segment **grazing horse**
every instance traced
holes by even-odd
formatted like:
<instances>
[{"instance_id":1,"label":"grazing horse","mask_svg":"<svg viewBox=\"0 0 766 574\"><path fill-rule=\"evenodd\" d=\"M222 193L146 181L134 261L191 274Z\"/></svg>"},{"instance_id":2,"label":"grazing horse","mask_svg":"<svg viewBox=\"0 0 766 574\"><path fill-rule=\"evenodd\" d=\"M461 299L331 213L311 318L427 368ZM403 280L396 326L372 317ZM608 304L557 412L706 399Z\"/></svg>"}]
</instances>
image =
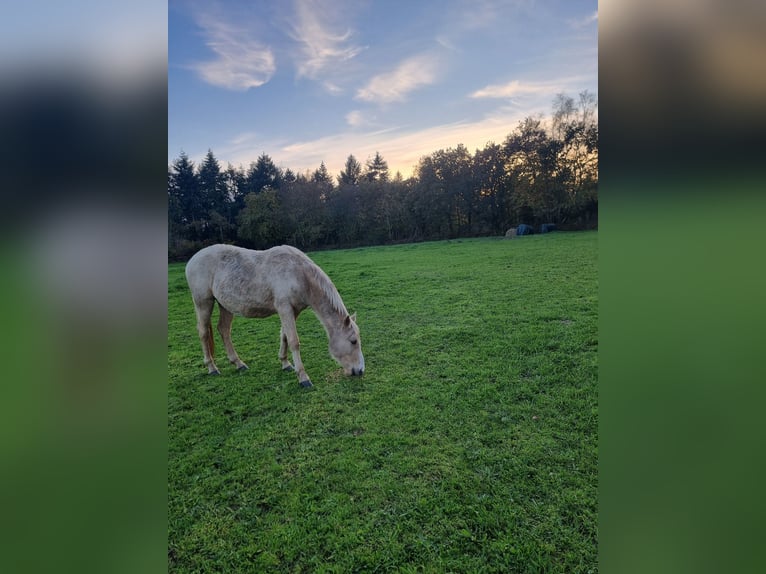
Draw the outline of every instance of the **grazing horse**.
<instances>
[{"instance_id":1,"label":"grazing horse","mask_svg":"<svg viewBox=\"0 0 766 574\"><path fill-rule=\"evenodd\" d=\"M214 362L214 348L211 318L214 302L218 302L220 313L218 329L223 341L229 361L240 370L248 368L237 355L231 340L231 326L234 315L252 318L262 318L278 313L281 323L279 357L284 371L297 371L299 383L306 388L312 385L301 360L299 340L296 328L296 318L307 307L312 308L328 334L330 354L343 368L346 375L362 375L365 367L356 315L349 315L337 290L327 275L310 259L296 248L285 245L262 251L251 250L229 245L218 244L203 248L188 261L185 271L197 315L197 327L203 351L204 363L210 374L221 374ZM292 354L294 366L287 360L288 347Z\"/></svg>"}]
</instances>

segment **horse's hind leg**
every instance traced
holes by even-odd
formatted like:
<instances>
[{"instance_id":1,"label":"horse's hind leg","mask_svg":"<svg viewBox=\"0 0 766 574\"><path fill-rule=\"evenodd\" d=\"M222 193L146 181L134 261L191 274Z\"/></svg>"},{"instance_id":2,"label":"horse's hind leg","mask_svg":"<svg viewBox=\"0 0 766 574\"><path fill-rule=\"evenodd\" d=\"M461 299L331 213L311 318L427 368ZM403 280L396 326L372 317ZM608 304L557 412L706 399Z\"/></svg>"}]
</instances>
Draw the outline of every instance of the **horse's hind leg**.
<instances>
[{"instance_id":1,"label":"horse's hind leg","mask_svg":"<svg viewBox=\"0 0 766 574\"><path fill-rule=\"evenodd\" d=\"M221 374L214 362L214 343L211 319L214 303L214 299L200 301L195 301L195 309L197 317L197 328L202 348L205 366L208 368L208 374Z\"/></svg>"},{"instance_id":2,"label":"horse's hind leg","mask_svg":"<svg viewBox=\"0 0 766 574\"><path fill-rule=\"evenodd\" d=\"M288 348L286 335L284 334L284 330L282 327L280 330L280 347L278 357L281 362L282 368L285 371L291 372L294 371L293 365L289 362L287 352Z\"/></svg>"},{"instance_id":3,"label":"horse's hind leg","mask_svg":"<svg viewBox=\"0 0 766 574\"><path fill-rule=\"evenodd\" d=\"M248 368L246 364L240 360L234 348L231 338L231 328L234 316L231 312L224 308L219 304L220 315L218 325L218 330L223 340L227 356L230 362L236 366L238 370L244 370Z\"/></svg>"}]
</instances>

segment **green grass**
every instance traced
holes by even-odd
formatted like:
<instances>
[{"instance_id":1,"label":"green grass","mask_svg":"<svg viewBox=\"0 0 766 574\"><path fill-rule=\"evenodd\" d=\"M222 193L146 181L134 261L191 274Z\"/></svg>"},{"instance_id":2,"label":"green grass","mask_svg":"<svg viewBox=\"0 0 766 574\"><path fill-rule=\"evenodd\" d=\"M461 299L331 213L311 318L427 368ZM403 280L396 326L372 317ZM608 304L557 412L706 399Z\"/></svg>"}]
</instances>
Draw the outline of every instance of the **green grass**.
<instances>
[{"instance_id":1,"label":"green grass","mask_svg":"<svg viewBox=\"0 0 766 574\"><path fill-rule=\"evenodd\" d=\"M234 319L234 345L251 370L239 373L227 362L219 339L216 346L222 377L207 377L195 328L194 311L180 264L169 267L169 531L168 564L170 572L597 572L597 232L558 233L514 239L476 239L310 253L335 283L350 311L357 311L366 363L363 378L346 378L328 354L326 334L310 309L298 319L302 358L315 386L308 391L300 387L294 374L282 372L277 358L279 325L277 317L262 320Z\"/></svg>"}]
</instances>

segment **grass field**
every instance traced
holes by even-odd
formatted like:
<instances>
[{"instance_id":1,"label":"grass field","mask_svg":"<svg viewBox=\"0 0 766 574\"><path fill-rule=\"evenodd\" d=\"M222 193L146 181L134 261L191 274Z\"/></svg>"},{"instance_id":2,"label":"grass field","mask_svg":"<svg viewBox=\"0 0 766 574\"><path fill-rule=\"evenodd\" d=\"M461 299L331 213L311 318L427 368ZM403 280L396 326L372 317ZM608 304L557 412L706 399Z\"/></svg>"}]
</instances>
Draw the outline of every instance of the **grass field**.
<instances>
[{"instance_id":1,"label":"grass field","mask_svg":"<svg viewBox=\"0 0 766 574\"><path fill-rule=\"evenodd\" d=\"M357 311L366 363L365 377L346 378L328 354L326 334L310 309L298 319L302 357L315 388L301 389L294 374L281 372L278 357L279 319L235 319L232 340L251 370L239 373L227 362L217 333L218 378L205 375L192 305L180 264L169 266L168 563L169 572L597 572L597 232L557 233L513 239L476 239L310 253L333 280L350 312Z\"/></svg>"}]
</instances>

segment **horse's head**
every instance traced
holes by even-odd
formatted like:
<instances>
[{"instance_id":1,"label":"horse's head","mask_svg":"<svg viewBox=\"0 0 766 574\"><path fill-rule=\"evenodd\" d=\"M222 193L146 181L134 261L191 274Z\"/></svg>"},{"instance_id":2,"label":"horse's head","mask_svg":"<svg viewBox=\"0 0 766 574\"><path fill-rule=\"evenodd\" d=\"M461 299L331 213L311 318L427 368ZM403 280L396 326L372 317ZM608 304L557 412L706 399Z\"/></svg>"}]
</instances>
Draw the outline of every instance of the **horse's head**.
<instances>
[{"instance_id":1,"label":"horse's head","mask_svg":"<svg viewBox=\"0 0 766 574\"><path fill-rule=\"evenodd\" d=\"M356 312L352 316L346 315L341 324L341 328L335 331L330 338L330 353L335 360L342 366L346 375L361 375L364 373L365 365L361 347L361 341L359 333L359 329L355 322L356 318Z\"/></svg>"}]
</instances>

